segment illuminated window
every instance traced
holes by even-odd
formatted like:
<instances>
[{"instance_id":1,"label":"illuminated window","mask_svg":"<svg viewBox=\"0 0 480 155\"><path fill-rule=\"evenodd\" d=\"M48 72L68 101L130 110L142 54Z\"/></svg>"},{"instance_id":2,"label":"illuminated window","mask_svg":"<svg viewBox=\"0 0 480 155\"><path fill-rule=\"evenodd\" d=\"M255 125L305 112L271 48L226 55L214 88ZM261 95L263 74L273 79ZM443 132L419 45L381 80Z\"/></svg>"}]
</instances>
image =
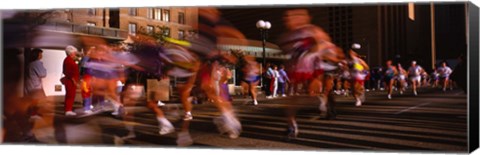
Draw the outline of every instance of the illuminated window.
<instances>
[{"instance_id":1,"label":"illuminated window","mask_svg":"<svg viewBox=\"0 0 480 155\"><path fill-rule=\"evenodd\" d=\"M154 19L154 9L152 8L148 8L147 11L147 18L150 19Z\"/></svg>"},{"instance_id":2,"label":"illuminated window","mask_svg":"<svg viewBox=\"0 0 480 155\"><path fill-rule=\"evenodd\" d=\"M137 16L137 8L129 8L129 12L128 10L129 14L129 15L133 16Z\"/></svg>"},{"instance_id":3,"label":"illuminated window","mask_svg":"<svg viewBox=\"0 0 480 155\"><path fill-rule=\"evenodd\" d=\"M154 26L149 26L151 25L147 26L147 33L149 34L153 34L154 32Z\"/></svg>"},{"instance_id":4,"label":"illuminated window","mask_svg":"<svg viewBox=\"0 0 480 155\"><path fill-rule=\"evenodd\" d=\"M170 15L170 11L166 9L164 9L163 12L163 21L169 22L170 21L170 17L169 19Z\"/></svg>"},{"instance_id":5,"label":"illuminated window","mask_svg":"<svg viewBox=\"0 0 480 155\"><path fill-rule=\"evenodd\" d=\"M155 20L161 20L162 16L162 12L160 8L156 8L155 10L154 8L154 14L155 18L154 16Z\"/></svg>"},{"instance_id":6,"label":"illuminated window","mask_svg":"<svg viewBox=\"0 0 480 155\"><path fill-rule=\"evenodd\" d=\"M136 34L136 30L137 32L136 27L137 25L134 23L129 23L128 28L129 31L128 31L130 35L131 35L135 36Z\"/></svg>"},{"instance_id":7,"label":"illuminated window","mask_svg":"<svg viewBox=\"0 0 480 155\"><path fill-rule=\"evenodd\" d=\"M408 9L409 15L409 19L413 21L415 20L415 12L414 3L408 3Z\"/></svg>"}]
</instances>

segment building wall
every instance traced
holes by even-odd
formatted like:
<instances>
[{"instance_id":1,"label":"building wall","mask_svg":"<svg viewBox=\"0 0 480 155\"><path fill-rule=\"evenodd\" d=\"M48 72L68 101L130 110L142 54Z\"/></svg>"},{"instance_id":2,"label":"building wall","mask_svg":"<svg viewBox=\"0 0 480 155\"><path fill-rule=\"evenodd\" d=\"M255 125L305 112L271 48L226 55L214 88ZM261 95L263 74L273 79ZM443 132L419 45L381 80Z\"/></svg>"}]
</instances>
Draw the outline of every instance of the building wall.
<instances>
[{"instance_id":1,"label":"building wall","mask_svg":"<svg viewBox=\"0 0 480 155\"><path fill-rule=\"evenodd\" d=\"M96 14L90 14L88 13L89 9L71 9L71 11L67 12L69 18L71 22L76 24L85 25L89 22L95 23L97 25L95 26L104 27L109 27L108 24L108 9L106 9L106 16L105 17L107 22L104 23L107 25L103 26L104 22L103 9L101 8L95 8L93 9L95 13Z\"/></svg>"},{"instance_id":2,"label":"building wall","mask_svg":"<svg viewBox=\"0 0 480 155\"><path fill-rule=\"evenodd\" d=\"M137 24L137 32L142 27L146 29L147 25L154 26L166 26L170 28L170 36L174 38L178 38L178 34L179 30L183 30L186 36L189 31L196 29L198 20L198 8L164 7L160 8L163 9L168 9L170 12L170 18L169 22L161 20L151 19L147 17L148 8L137 8L137 15L135 16L129 15L129 8L93 8L94 14L89 13L89 9L68 9L56 10L60 15L56 18L50 21L63 22L70 22L76 24L83 25L87 25L87 23L95 23L96 27L116 28L109 25L109 20L117 20L120 22L119 29L123 30L128 32L128 24L133 23ZM114 10L117 9L120 11L119 19L113 19L116 17L110 17L110 11ZM185 24L179 24L179 12L183 12L185 16Z\"/></svg>"},{"instance_id":3,"label":"building wall","mask_svg":"<svg viewBox=\"0 0 480 155\"><path fill-rule=\"evenodd\" d=\"M422 66L426 69L432 69L431 62L431 56L432 58L431 49L431 28L430 7L428 3L427 4L423 3L424 4L415 4L415 21L409 20L407 22L407 52L406 56L410 58L416 58Z\"/></svg>"},{"instance_id":4,"label":"building wall","mask_svg":"<svg viewBox=\"0 0 480 155\"><path fill-rule=\"evenodd\" d=\"M436 56L437 60L451 59L455 59L461 54L466 55L466 51L467 43L466 45L465 10L465 3L454 4L450 4L446 3L444 4L439 4L435 5L435 13L437 18L435 19L436 27L435 26L436 34L436 39L437 49L436 47L437 54Z\"/></svg>"},{"instance_id":5,"label":"building wall","mask_svg":"<svg viewBox=\"0 0 480 155\"><path fill-rule=\"evenodd\" d=\"M352 20L353 16L352 11L352 7L350 6L340 6L336 7L328 7L328 27L329 33L332 38L333 42L338 46L345 50L348 50L353 42L353 29L352 24L353 26Z\"/></svg>"},{"instance_id":6,"label":"building wall","mask_svg":"<svg viewBox=\"0 0 480 155\"><path fill-rule=\"evenodd\" d=\"M360 44L362 46L360 50L356 51L361 55L365 55L367 58L366 62L373 66L378 66L382 64L382 63L377 57L381 55L380 50L377 48L379 44L378 33L377 6L373 5L368 6L358 6L354 7L353 12L353 41ZM370 62L367 61L370 60Z\"/></svg>"},{"instance_id":7,"label":"building wall","mask_svg":"<svg viewBox=\"0 0 480 155\"><path fill-rule=\"evenodd\" d=\"M55 36L57 33L52 33L44 34L40 36L46 38L40 38L43 42L37 43L34 47L43 48L43 59L44 65L47 70L47 77L43 79L42 83L47 96L55 98L55 101L63 101L63 97L65 93L65 89L59 80L63 74L62 73L62 67L65 56L64 47L73 43L63 43L70 40ZM145 27L148 25L157 26L165 26L170 27L171 37L176 38L178 37L178 30L185 30L186 33L196 27L198 12L196 8L170 8L170 22L158 21L147 18L147 8L138 8L137 12L137 16L130 16L128 13L128 8L120 8L120 18L118 19L120 22L119 29L126 31L128 31L128 23L133 22L138 24L136 28ZM87 23L95 23L96 27L101 27L110 28L109 20L114 20L109 17L111 9L95 8L95 14L89 14L89 9L59 9L54 11L59 14L48 21L53 22L65 22L80 25L87 25ZM178 12L185 12L185 24L178 24ZM66 35L70 37L74 36L74 33L63 33L58 33L59 34ZM75 101L81 101L81 96L77 95ZM49 44L48 45L40 44L44 42ZM78 46L76 47L82 50L82 47ZM54 44L56 46L51 46L50 44Z\"/></svg>"},{"instance_id":8,"label":"building wall","mask_svg":"<svg viewBox=\"0 0 480 155\"><path fill-rule=\"evenodd\" d=\"M384 5L379 7L380 16L379 21L380 22L379 26L380 26L378 31L379 35L380 46L379 47L379 51L382 55L380 56L383 62L387 60L393 60L395 64L398 62L402 63L404 61L401 59L405 58L406 44L406 39L405 35L406 27L405 21L409 18L405 15L409 15L406 9L406 4L398 4L392 5Z\"/></svg>"},{"instance_id":9,"label":"building wall","mask_svg":"<svg viewBox=\"0 0 480 155\"><path fill-rule=\"evenodd\" d=\"M195 8L171 8L167 7L161 9L166 9L170 10L170 18L169 22L153 19L147 18L147 14L148 8L137 8L137 16L133 16L129 15L129 8L120 8L120 29L128 31L129 23L133 23L137 25L137 32L142 27L146 29L148 25L156 27L157 26L166 26L170 28L170 37L178 38L178 34L179 30L183 30L183 31L187 32L194 29L194 26L198 20L197 14ZM185 13L185 24L180 24L178 20L178 16L179 12Z\"/></svg>"}]
</instances>

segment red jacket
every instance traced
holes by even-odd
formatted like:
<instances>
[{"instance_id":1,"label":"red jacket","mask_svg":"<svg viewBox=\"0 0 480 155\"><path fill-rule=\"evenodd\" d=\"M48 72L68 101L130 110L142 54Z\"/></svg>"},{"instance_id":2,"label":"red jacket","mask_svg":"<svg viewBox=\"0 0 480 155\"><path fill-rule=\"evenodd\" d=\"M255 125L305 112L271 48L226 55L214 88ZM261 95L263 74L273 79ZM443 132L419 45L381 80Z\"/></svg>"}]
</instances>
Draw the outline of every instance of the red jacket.
<instances>
[{"instance_id":1,"label":"red jacket","mask_svg":"<svg viewBox=\"0 0 480 155\"><path fill-rule=\"evenodd\" d=\"M71 57L67 56L64 60L63 65L63 74L64 74L66 78L76 80L74 81L79 82L79 77L80 75L78 66L75 62Z\"/></svg>"}]
</instances>

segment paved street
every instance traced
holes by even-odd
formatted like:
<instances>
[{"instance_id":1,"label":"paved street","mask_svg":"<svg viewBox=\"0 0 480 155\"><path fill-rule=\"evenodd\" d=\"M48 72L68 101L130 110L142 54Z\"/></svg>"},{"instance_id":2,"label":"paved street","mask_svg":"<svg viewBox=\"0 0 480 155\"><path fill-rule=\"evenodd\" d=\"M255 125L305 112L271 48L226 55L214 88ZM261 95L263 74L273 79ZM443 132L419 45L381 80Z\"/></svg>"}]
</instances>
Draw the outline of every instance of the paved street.
<instances>
[{"instance_id":1,"label":"paved street","mask_svg":"<svg viewBox=\"0 0 480 155\"><path fill-rule=\"evenodd\" d=\"M366 101L362 107L355 107L353 97L336 96L338 116L336 120L324 120L319 116L318 99L314 97L302 96L271 99L261 99L256 107L245 103L246 99L236 98L234 104L244 130L238 139L230 139L220 135L212 121L212 119L220 114L211 104L207 103L194 106L193 114L194 118L190 125L190 133L194 141L193 147L233 148L252 149L323 150L333 149L374 150L384 151L395 150L450 151L467 151L467 112L466 95L459 90L448 91L444 93L437 89L424 88L419 91L419 96L413 96L412 92L407 92L403 95L394 94L392 100L387 100L385 92L368 92ZM158 133L158 125L153 113L143 106L127 106L127 111L134 114L133 120L123 121L115 118L106 112L95 116L80 118L63 118L62 104L57 104L55 119L55 129L41 132L46 133L54 131L55 135L44 134L40 141L55 141L59 143L96 145L118 145L151 147L176 147L176 133L161 136ZM300 110L297 116L300 134L296 140L285 141L286 122L285 117L285 105L296 105ZM180 117L183 112L179 104L172 103L162 107L169 118L179 131L182 124ZM136 137L122 140L118 137L126 136L127 132L125 125L134 126Z\"/></svg>"}]
</instances>

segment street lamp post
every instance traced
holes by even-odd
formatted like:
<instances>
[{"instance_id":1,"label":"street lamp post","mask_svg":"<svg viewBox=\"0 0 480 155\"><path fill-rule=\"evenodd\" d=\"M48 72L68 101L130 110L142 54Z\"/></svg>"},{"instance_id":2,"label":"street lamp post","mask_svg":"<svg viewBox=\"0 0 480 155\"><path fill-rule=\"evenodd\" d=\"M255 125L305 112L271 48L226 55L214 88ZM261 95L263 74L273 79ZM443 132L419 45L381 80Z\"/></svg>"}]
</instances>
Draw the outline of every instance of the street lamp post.
<instances>
[{"instance_id":1,"label":"street lamp post","mask_svg":"<svg viewBox=\"0 0 480 155\"><path fill-rule=\"evenodd\" d=\"M256 26L260 31L262 39L263 52L262 55L262 66L265 67L266 63L266 53L265 48L266 40L268 36L268 29L272 28L270 22L261 20L259 20L256 24Z\"/></svg>"},{"instance_id":2,"label":"street lamp post","mask_svg":"<svg viewBox=\"0 0 480 155\"><path fill-rule=\"evenodd\" d=\"M256 23L256 27L260 30L262 41L263 52L262 55L262 65L261 72L263 73L264 67L266 70L266 54L265 47L268 30L271 26L270 22L261 20L260 20ZM264 81L264 76L261 76L261 83L260 81L261 87L265 86L262 84L266 81Z\"/></svg>"}]
</instances>

